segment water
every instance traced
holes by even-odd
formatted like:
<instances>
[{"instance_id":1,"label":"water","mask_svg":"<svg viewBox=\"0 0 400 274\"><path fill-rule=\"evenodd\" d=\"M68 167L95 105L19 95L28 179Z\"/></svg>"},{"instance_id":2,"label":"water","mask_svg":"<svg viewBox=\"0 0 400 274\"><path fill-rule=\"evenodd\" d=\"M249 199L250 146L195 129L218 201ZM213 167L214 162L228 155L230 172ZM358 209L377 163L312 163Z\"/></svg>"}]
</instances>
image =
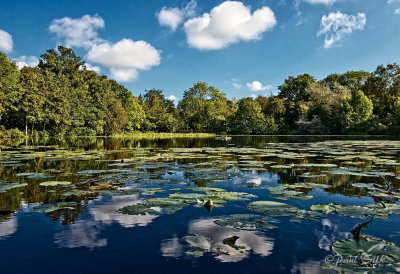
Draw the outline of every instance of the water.
<instances>
[{"instance_id":1,"label":"water","mask_svg":"<svg viewBox=\"0 0 400 274\"><path fill-rule=\"evenodd\" d=\"M328 255L333 255L332 246L335 242L353 237L350 232L354 227L375 217L362 233L400 246L400 219L396 212L381 211L387 216L375 216L376 211L361 214L357 212L320 213L309 210L312 205L333 203L341 205L398 204L400 142L387 137L235 137L230 141L217 141L212 138L146 139L51 139L32 142L2 140L0 156L0 233L0 273L145 273L219 273L335 273L336 261L330 262ZM233 214L255 214L276 229L240 229L219 225L215 222L223 216L231 220ZM274 201L295 206L297 211L293 213L261 213L247 207L253 201ZM164 202L176 201L173 207L157 204L130 215L121 213L120 209L132 206L136 211L138 205L151 201L159 202L158 197ZM57 186L43 186L39 184L50 181L70 182ZM211 197L215 206L209 211L202 204ZM316 218L304 217L300 212L319 214ZM174 195L183 194L189 196L173 200ZM233 195L227 198L221 188ZM337 264L343 269L354 266ZM231 242L233 236L240 237L235 241Z\"/></svg>"}]
</instances>

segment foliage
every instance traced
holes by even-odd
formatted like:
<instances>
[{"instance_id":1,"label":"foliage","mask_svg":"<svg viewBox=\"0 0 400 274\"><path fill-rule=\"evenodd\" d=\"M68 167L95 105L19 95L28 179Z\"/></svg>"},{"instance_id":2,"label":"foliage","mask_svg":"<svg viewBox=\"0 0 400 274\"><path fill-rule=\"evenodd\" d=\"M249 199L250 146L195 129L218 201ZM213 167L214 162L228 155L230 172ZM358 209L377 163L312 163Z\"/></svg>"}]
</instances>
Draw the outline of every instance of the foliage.
<instances>
[{"instance_id":1,"label":"foliage","mask_svg":"<svg viewBox=\"0 0 400 274\"><path fill-rule=\"evenodd\" d=\"M205 82L198 82L184 92L183 97L177 104L165 97L162 90L156 89L145 90L144 94L138 97L126 88L115 81L87 69L82 58L76 55L72 49L61 46L57 48L49 50L41 56L38 66L20 68L4 54L0 52L0 136L52 136L115 135L132 132L176 133L180 132L226 134L345 134L353 133L362 134L400 134L400 67L396 64L380 65L373 73L362 71L351 71L341 74L337 73L329 75L320 81L308 74L288 77L278 88L279 92L276 96L238 99L229 100L221 90Z\"/></svg>"}]
</instances>

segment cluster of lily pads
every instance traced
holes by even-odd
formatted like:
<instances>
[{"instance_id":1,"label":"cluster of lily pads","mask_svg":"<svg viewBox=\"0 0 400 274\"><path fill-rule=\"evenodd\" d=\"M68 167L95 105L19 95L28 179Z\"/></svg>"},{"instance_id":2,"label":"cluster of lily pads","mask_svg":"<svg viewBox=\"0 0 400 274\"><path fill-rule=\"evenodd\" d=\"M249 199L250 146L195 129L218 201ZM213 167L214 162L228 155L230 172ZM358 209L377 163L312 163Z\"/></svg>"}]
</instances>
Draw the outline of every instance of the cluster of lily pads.
<instances>
[{"instance_id":1,"label":"cluster of lily pads","mask_svg":"<svg viewBox=\"0 0 400 274\"><path fill-rule=\"evenodd\" d=\"M224 147L176 148L163 149L157 148L123 148L115 150L93 150L67 149L57 146L40 146L2 147L0 154L0 195L10 193L14 189L13 195L21 195L22 200L36 200L35 211L51 214L76 210L84 203L101 195L114 196L140 194L141 200L137 203L119 208L118 212L131 215L156 215L173 214L187 206L204 207L210 210L214 207L223 207L227 202L248 201L247 206L251 213L218 216L212 219L213 224L239 231L267 231L278 227L279 219L287 217L293 222L317 221L329 214L337 214L348 217L362 219L370 217L384 219L396 214L400 214L400 206L397 202L400 198L399 186L400 182L400 141L327 141L310 143L268 143L264 148L230 146ZM243 180L248 183L239 186L267 189L269 197L278 200L313 200L313 189L348 195L370 196L377 200L375 204L363 205L315 204L306 209L301 209L290 204L266 199L258 202L257 196L246 192L229 191L225 189L211 186L220 182L234 182ZM334 244L333 250L339 254L346 254L344 249L354 250L355 242L349 241ZM279 174L280 181L253 183L259 174ZM395 248L388 243L373 238L363 237L362 247L380 243ZM222 243L234 249L241 249L231 238ZM204 249L193 249L187 253L197 256L204 253ZM189 235L186 242L194 246L198 238ZM39 194L47 199L29 196Z\"/></svg>"}]
</instances>

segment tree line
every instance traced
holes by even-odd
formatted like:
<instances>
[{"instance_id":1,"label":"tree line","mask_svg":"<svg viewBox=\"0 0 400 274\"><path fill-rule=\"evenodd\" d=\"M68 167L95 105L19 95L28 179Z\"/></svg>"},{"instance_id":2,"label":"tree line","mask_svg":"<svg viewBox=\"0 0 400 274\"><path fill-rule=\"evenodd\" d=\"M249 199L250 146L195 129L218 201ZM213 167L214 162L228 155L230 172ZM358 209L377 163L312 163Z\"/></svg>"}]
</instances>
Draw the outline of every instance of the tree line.
<instances>
[{"instance_id":1,"label":"tree line","mask_svg":"<svg viewBox=\"0 0 400 274\"><path fill-rule=\"evenodd\" d=\"M52 136L57 135L85 136L108 135L125 132L140 131L149 132L202 132L224 134L400 134L400 67L396 64L380 65L372 73L364 71L351 71L341 74L332 74L319 81L309 74L291 76L278 87L279 93L275 96L266 97L262 96L229 100L221 90L204 82L198 82L184 92L183 97L177 104L165 97L162 90L156 89L146 90L143 95L136 96L130 91L115 81L86 68L84 61L69 48L60 46L41 55L39 63L36 67L25 67L18 69L17 65L4 54L0 52L0 132L12 131L24 135Z\"/></svg>"}]
</instances>

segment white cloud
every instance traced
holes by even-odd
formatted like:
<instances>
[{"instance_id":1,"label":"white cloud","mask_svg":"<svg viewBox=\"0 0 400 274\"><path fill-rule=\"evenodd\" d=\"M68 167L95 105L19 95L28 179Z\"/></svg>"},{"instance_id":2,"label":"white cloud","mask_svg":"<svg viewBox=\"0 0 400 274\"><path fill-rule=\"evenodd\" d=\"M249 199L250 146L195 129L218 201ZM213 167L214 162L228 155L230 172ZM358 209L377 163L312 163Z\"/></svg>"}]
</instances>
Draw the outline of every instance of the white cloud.
<instances>
[{"instance_id":1,"label":"white cloud","mask_svg":"<svg viewBox=\"0 0 400 274\"><path fill-rule=\"evenodd\" d=\"M124 82L128 82L137 80L139 74L137 70L136 69L126 68L111 67L110 69L111 75L112 78L117 81Z\"/></svg>"},{"instance_id":2,"label":"white cloud","mask_svg":"<svg viewBox=\"0 0 400 274\"><path fill-rule=\"evenodd\" d=\"M359 13L355 15L344 14L340 12L334 13L332 12L327 15L324 15L321 20L321 28L319 32L318 31L318 36L325 34L324 48L330 48L336 45L340 44L341 40L347 35L351 34L355 30L363 30L366 23L366 17L365 13Z\"/></svg>"},{"instance_id":3,"label":"white cloud","mask_svg":"<svg viewBox=\"0 0 400 274\"><path fill-rule=\"evenodd\" d=\"M178 99L175 95L171 95L167 97L167 99L173 101L177 101Z\"/></svg>"},{"instance_id":4,"label":"white cloud","mask_svg":"<svg viewBox=\"0 0 400 274\"><path fill-rule=\"evenodd\" d=\"M111 76L116 80L126 82L135 80L138 76L138 70L147 70L154 66L160 65L160 52L148 43L144 41L134 41L130 39L123 39L114 44L108 43L108 42L93 46L89 51L86 56L88 60L94 63L102 65L110 68Z\"/></svg>"},{"instance_id":5,"label":"white cloud","mask_svg":"<svg viewBox=\"0 0 400 274\"><path fill-rule=\"evenodd\" d=\"M95 66L88 63L85 63L84 68L85 66L86 70L90 70L96 72L96 73L100 73L101 72L101 68L99 66Z\"/></svg>"},{"instance_id":6,"label":"white cloud","mask_svg":"<svg viewBox=\"0 0 400 274\"><path fill-rule=\"evenodd\" d=\"M14 59L19 69L23 69L22 68L27 66L32 67L37 66L39 62L39 59L35 56L21 56L19 57Z\"/></svg>"},{"instance_id":7,"label":"white cloud","mask_svg":"<svg viewBox=\"0 0 400 274\"><path fill-rule=\"evenodd\" d=\"M13 41L12 37L9 33L5 31L0 29L0 51L7 53L11 52L13 48Z\"/></svg>"},{"instance_id":8,"label":"white cloud","mask_svg":"<svg viewBox=\"0 0 400 274\"><path fill-rule=\"evenodd\" d=\"M80 18L73 18L67 17L56 19L52 21L49 27L50 32L54 33L58 38L62 39L63 43L68 47L78 47L89 48L96 44L103 42L103 40L98 37L98 30L104 28L105 24L104 20L100 16L96 15L93 16L89 15L85 15Z\"/></svg>"},{"instance_id":9,"label":"white cloud","mask_svg":"<svg viewBox=\"0 0 400 274\"><path fill-rule=\"evenodd\" d=\"M194 15L197 4L196 1L191 0L185 7L181 8L173 7L175 8L163 7L156 15L158 19L159 25L168 27L173 31L175 31L179 25L183 22L183 20Z\"/></svg>"},{"instance_id":10,"label":"white cloud","mask_svg":"<svg viewBox=\"0 0 400 274\"><path fill-rule=\"evenodd\" d=\"M334 3L337 0L302 0L304 1L311 4L326 4L326 5Z\"/></svg>"},{"instance_id":11,"label":"white cloud","mask_svg":"<svg viewBox=\"0 0 400 274\"><path fill-rule=\"evenodd\" d=\"M234 79L231 80L232 85L234 89L240 89L242 88L242 84L238 81L240 80L234 78Z\"/></svg>"},{"instance_id":12,"label":"white cloud","mask_svg":"<svg viewBox=\"0 0 400 274\"><path fill-rule=\"evenodd\" d=\"M400 14L400 8L397 8L394 13L396 14Z\"/></svg>"},{"instance_id":13,"label":"white cloud","mask_svg":"<svg viewBox=\"0 0 400 274\"><path fill-rule=\"evenodd\" d=\"M276 23L274 12L268 7L263 7L251 13L250 7L246 7L243 3L235 1L226 1L221 4L213 8L209 13L205 13L201 16L190 19L184 23L184 27L186 34L188 44L192 47L204 50L212 50L224 48L231 44L242 40L247 41L261 39L262 33L272 28Z\"/></svg>"},{"instance_id":14,"label":"white cloud","mask_svg":"<svg viewBox=\"0 0 400 274\"><path fill-rule=\"evenodd\" d=\"M157 15L158 20L160 25L163 26L169 27L173 31L175 31L179 24L181 23L183 19L183 15L180 9L178 8L168 8L164 7Z\"/></svg>"},{"instance_id":15,"label":"white cloud","mask_svg":"<svg viewBox=\"0 0 400 274\"><path fill-rule=\"evenodd\" d=\"M254 81L250 83L247 83L246 85L249 91L257 92L260 91L264 91L272 88L272 86L268 85L264 86L260 81Z\"/></svg>"}]
</instances>

